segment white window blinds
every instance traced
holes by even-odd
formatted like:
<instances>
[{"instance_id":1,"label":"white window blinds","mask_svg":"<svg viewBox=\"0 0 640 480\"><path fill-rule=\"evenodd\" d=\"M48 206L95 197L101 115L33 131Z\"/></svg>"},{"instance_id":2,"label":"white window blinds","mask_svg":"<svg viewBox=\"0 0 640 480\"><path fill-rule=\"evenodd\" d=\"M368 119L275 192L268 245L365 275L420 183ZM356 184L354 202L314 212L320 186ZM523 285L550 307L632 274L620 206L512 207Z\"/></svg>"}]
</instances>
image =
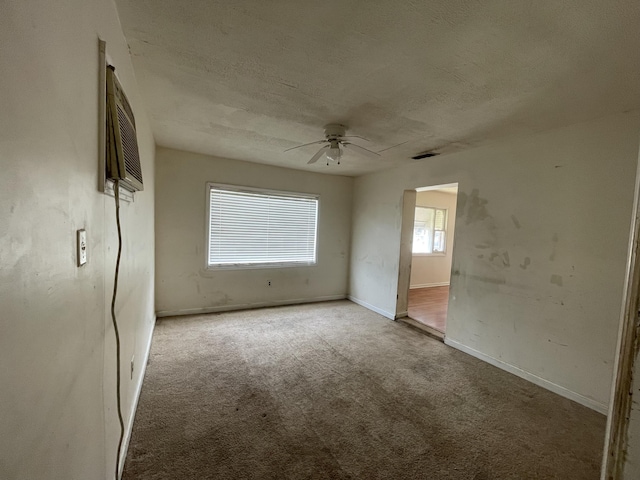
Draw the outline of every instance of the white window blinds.
<instances>
[{"instance_id":1,"label":"white window blinds","mask_svg":"<svg viewBox=\"0 0 640 480\"><path fill-rule=\"evenodd\" d=\"M413 246L413 253L425 254L444 253L446 246L446 232L447 210L429 207L416 206L415 211Z\"/></svg>"},{"instance_id":2,"label":"white window blinds","mask_svg":"<svg viewBox=\"0 0 640 480\"><path fill-rule=\"evenodd\" d=\"M316 260L316 244L318 201L317 196L209 184L209 206L208 265L213 267L234 266L252 266L280 264L314 264Z\"/></svg>"}]
</instances>

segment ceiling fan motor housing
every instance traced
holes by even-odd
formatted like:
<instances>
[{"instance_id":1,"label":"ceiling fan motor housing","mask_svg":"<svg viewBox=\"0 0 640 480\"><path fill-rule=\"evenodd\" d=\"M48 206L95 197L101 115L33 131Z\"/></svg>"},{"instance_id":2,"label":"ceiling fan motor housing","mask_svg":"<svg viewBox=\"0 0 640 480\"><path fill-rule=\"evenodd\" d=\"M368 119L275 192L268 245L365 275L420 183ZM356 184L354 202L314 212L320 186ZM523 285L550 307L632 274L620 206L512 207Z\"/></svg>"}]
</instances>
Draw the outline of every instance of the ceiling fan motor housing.
<instances>
[{"instance_id":1,"label":"ceiling fan motor housing","mask_svg":"<svg viewBox=\"0 0 640 480\"><path fill-rule=\"evenodd\" d=\"M336 124L327 124L324 131L327 140L338 139L336 138L344 137L346 132L346 128L344 125Z\"/></svg>"}]
</instances>

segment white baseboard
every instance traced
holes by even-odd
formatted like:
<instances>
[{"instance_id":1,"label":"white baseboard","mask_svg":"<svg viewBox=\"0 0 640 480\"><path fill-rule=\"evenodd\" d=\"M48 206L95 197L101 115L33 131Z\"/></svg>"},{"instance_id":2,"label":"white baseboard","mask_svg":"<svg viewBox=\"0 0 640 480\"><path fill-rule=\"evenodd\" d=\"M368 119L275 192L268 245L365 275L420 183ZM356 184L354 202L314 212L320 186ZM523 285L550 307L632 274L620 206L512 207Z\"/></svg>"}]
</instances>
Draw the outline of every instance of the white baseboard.
<instances>
[{"instance_id":1,"label":"white baseboard","mask_svg":"<svg viewBox=\"0 0 640 480\"><path fill-rule=\"evenodd\" d=\"M155 325L155 317L153 323L153 324L146 347L144 354L144 359L137 382L136 388L134 396L134 401L128 424L125 427L125 433L119 461L120 468L119 470L121 478L124 470L124 465L126 458L130 441L136 412L140 396L147 365L148 363Z\"/></svg>"},{"instance_id":2,"label":"white baseboard","mask_svg":"<svg viewBox=\"0 0 640 480\"><path fill-rule=\"evenodd\" d=\"M212 307L185 309L156 311L156 317L192 315L221 312L239 310L260 308L291 305L319 302L347 299L347 295L332 295L327 296L299 299L291 299L276 301L260 302L241 304L228 305Z\"/></svg>"},{"instance_id":3,"label":"white baseboard","mask_svg":"<svg viewBox=\"0 0 640 480\"><path fill-rule=\"evenodd\" d=\"M602 414L606 415L608 410L607 406L599 402L572 391L566 388L509 364L505 362L494 358L446 337L445 336L444 343L450 346L499 368L555 393L596 411Z\"/></svg>"},{"instance_id":4,"label":"white baseboard","mask_svg":"<svg viewBox=\"0 0 640 480\"><path fill-rule=\"evenodd\" d=\"M362 300L356 298L350 295L347 298L351 301L357 304L375 312L383 316L392 320L395 320L396 316L395 314L381 309L370 304Z\"/></svg>"},{"instance_id":5,"label":"white baseboard","mask_svg":"<svg viewBox=\"0 0 640 480\"><path fill-rule=\"evenodd\" d=\"M449 281L445 282L440 282L430 283L420 284L410 285L410 289L425 288L430 287L447 286L451 285Z\"/></svg>"}]
</instances>

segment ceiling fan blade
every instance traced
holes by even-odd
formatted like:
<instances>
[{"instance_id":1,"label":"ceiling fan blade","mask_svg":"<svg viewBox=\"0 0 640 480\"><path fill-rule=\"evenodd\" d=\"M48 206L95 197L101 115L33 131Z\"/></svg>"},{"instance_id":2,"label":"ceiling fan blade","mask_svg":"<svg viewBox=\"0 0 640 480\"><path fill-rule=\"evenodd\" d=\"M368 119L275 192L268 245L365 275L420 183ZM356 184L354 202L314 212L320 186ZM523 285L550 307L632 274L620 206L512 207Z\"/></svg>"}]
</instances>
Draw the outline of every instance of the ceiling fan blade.
<instances>
[{"instance_id":1,"label":"ceiling fan blade","mask_svg":"<svg viewBox=\"0 0 640 480\"><path fill-rule=\"evenodd\" d=\"M358 145L351 143L343 143L344 146L357 152L364 155L375 158L381 156L377 153L372 151Z\"/></svg>"},{"instance_id":2,"label":"ceiling fan blade","mask_svg":"<svg viewBox=\"0 0 640 480\"><path fill-rule=\"evenodd\" d=\"M379 154L386 151L400 146L405 144L409 142L409 140L406 141L395 145L393 145L391 146L382 150L379 150L378 152Z\"/></svg>"},{"instance_id":3,"label":"ceiling fan blade","mask_svg":"<svg viewBox=\"0 0 640 480\"><path fill-rule=\"evenodd\" d=\"M307 146L316 144L323 143L327 142L326 138L325 140L321 140L312 142L305 144L300 145L284 150L284 152L288 152L288 151L300 148Z\"/></svg>"},{"instance_id":4,"label":"ceiling fan blade","mask_svg":"<svg viewBox=\"0 0 640 480\"><path fill-rule=\"evenodd\" d=\"M341 139L356 138L361 139L365 141L370 142L370 140L364 137L356 135L350 135L348 136L343 136L339 138Z\"/></svg>"},{"instance_id":5,"label":"ceiling fan blade","mask_svg":"<svg viewBox=\"0 0 640 480\"><path fill-rule=\"evenodd\" d=\"M326 145L322 147L321 148L308 162L308 164L312 164L317 162L319 159L326 151L330 146L328 145Z\"/></svg>"}]
</instances>

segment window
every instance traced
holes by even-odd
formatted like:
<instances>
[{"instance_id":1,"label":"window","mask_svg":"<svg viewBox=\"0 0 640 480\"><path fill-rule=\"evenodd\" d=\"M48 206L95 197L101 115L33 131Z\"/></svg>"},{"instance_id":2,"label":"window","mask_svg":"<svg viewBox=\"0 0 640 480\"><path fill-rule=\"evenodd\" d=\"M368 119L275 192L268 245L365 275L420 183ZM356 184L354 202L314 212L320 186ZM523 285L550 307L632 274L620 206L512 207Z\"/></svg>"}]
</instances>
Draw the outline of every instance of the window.
<instances>
[{"instance_id":1,"label":"window","mask_svg":"<svg viewBox=\"0 0 640 480\"><path fill-rule=\"evenodd\" d=\"M446 226L447 210L443 209L417 206L415 210L414 232L413 239L413 248L412 250L414 254L423 254L444 253L446 248Z\"/></svg>"},{"instance_id":2,"label":"window","mask_svg":"<svg viewBox=\"0 0 640 480\"><path fill-rule=\"evenodd\" d=\"M283 266L310 265L316 263L316 251L318 196L223 185L209 184L208 266L215 268L245 268L265 266Z\"/></svg>"}]
</instances>

